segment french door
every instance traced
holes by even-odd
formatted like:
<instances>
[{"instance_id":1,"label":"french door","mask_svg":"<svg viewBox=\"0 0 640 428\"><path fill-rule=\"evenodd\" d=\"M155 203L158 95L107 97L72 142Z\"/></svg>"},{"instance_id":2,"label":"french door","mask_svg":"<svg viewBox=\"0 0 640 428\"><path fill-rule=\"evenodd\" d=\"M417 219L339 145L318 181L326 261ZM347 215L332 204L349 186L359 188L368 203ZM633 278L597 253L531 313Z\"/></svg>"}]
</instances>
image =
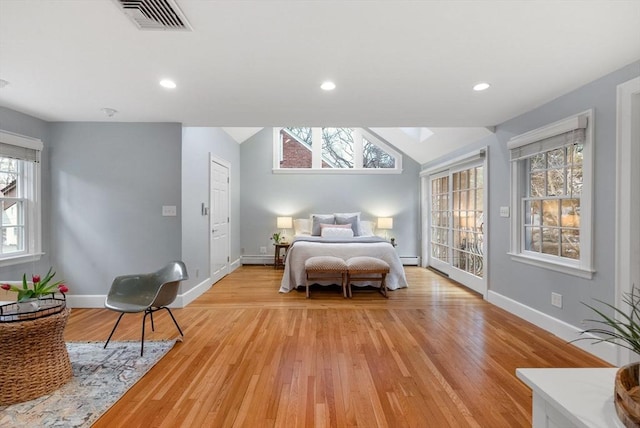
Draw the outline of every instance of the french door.
<instances>
[{"instance_id":1,"label":"french door","mask_svg":"<svg viewBox=\"0 0 640 428\"><path fill-rule=\"evenodd\" d=\"M485 264L485 171L484 162L481 160L429 175L423 182L428 188L423 197L427 198L424 204L428 208L426 245L428 265L447 274L453 279L484 295L486 294Z\"/></svg>"}]
</instances>

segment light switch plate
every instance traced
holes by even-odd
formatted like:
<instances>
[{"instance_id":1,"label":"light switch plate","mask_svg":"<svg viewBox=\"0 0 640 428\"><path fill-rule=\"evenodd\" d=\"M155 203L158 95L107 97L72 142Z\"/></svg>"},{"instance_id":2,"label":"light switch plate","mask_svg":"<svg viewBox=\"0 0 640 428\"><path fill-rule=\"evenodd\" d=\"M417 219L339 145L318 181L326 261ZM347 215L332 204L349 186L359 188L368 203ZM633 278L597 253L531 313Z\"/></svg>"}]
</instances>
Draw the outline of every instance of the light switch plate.
<instances>
[{"instance_id":1,"label":"light switch plate","mask_svg":"<svg viewBox=\"0 0 640 428\"><path fill-rule=\"evenodd\" d=\"M510 215L510 208L507 206L501 206L500 209L500 216L503 217L509 217Z\"/></svg>"},{"instance_id":2,"label":"light switch plate","mask_svg":"<svg viewBox=\"0 0 640 428\"><path fill-rule=\"evenodd\" d=\"M162 216L176 216L177 214L177 207L172 205L168 206L162 206Z\"/></svg>"}]
</instances>

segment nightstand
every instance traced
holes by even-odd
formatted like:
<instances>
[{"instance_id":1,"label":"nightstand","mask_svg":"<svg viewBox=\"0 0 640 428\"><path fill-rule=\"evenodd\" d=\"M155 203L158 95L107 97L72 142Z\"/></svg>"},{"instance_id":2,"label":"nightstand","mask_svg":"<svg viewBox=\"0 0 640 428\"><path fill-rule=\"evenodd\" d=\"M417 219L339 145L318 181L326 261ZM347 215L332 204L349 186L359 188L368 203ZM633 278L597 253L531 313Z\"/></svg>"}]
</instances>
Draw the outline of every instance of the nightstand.
<instances>
[{"instance_id":1,"label":"nightstand","mask_svg":"<svg viewBox=\"0 0 640 428\"><path fill-rule=\"evenodd\" d=\"M275 248L274 257L274 269L278 269L279 267L283 267L284 269L284 258L289 247L290 247L290 243L281 243L277 244L274 244L274 250ZM281 257L281 249L284 249L284 253Z\"/></svg>"}]
</instances>

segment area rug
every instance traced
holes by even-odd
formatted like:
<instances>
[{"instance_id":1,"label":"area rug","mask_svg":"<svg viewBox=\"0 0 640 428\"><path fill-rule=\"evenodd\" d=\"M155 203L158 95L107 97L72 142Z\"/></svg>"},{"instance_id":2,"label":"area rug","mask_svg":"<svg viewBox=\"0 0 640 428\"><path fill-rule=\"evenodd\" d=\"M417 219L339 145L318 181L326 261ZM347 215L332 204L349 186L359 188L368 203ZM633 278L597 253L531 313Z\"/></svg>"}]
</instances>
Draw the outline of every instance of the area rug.
<instances>
[{"instance_id":1,"label":"area rug","mask_svg":"<svg viewBox=\"0 0 640 428\"><path fill-rule=\"evenodd\" d=\"M69 382L51 394L26 402L8 406L0 406L0 427L88 427L94 422L116 402L164 356L174 345L176 341L150 341L144 343L144 356L140 357L140 342L111 342L107 348L103 350L104 342L66 342L72 366L73 377Z\"/></svg>"}]
</instances>

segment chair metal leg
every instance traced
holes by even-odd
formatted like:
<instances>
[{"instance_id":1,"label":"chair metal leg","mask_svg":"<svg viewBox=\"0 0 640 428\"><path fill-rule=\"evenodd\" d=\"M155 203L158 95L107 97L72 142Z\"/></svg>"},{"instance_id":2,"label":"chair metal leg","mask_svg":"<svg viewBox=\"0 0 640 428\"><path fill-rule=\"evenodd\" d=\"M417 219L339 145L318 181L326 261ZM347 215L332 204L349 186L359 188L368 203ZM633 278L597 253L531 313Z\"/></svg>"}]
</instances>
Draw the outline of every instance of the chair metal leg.
<instances>
[{"instance_id":1,"label":"chair metal leg","mask_svg":"<svg viewBox=\"0 0 640 428\"><path fill-rule=\"evenodd\" d=\"M154 313L153 309L149 308L149 313L151 321L152 331L155 331L154 324L153 315L153 311Z\"/></svg>"},{"instance_id":2,"label":"chair metal leg","mask_svg":"<svg viewBox=\"0 0 640 428\"><path fill-rule=\"evenodd\" d=\"M139 355L143 356L144 338L145 333L145 329L146 317L151 313L150 309L146 309L145 312L143 319L142 326L141 345L141 354Z\"/></svg>"},{"instance_id":3,"label":"chair metal leg","mask_svg":"<svg viewBox=\"0 0 640 428\"><path fill-rule=\"evenodd\" d=\"M162 308L167 310L177 328L182 337L184 335L181 329L172 313L168 307L162 307Z\"/></svg>"},{"instance_id":4,"label":"chair metal leg","mask_svg":"<svg viewBox=\"0 0 640 428\"><path fill-rule=\"evenodd\" d=\"M107 349L106 348L119 323L121 319L124 314L124 312L121 312L119 316L108 338L105 344L103 349Z\"/></svg>"}]
</instances>

